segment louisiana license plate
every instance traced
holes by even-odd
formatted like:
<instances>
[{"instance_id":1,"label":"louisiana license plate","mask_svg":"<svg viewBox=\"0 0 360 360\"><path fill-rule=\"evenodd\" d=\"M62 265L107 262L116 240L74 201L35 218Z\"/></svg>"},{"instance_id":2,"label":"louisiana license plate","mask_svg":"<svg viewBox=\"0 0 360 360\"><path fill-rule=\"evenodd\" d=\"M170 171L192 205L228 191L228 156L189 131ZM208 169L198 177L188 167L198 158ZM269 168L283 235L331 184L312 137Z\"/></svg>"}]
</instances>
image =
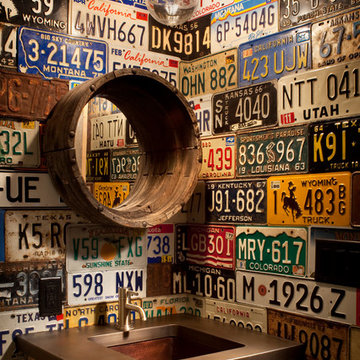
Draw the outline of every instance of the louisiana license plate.
<instances>
[{"instance_id":1,"label":"louisiana license plate","mask_svg":"<svg viewBox=\"0 0 360 360\"><path fill-rule=\"evenodd\" d=\"M17 27L12 26L4 24L0 24L0 67L11 68L17 68Z\"/></svg>"},{"instance_id":2,"label":"louisiana license plate","mask_svg":"<svg viewBox=\"0 0 360 360\"><path fill-rule=\"evenodd\" d=\"M220 182L208 182L206 185L206 222L232 223L255 224L266 224L267 221L266 212L267 201L266 196L266 179L248 179L244 180Z\"/></svg>"},{"instance_id":3,"label":"louisiana license plate","mask_svg":"<svg viewBox=\"0 0 360 360\"><path fill-rule=\"evenodd\" d=\"M309 225L340 226L350 226L350 201L351 197L350 178L350 173L323 173L321 174L311 174L271 177L268 178L268 224L275 225L296 225L300 226Z\"/></svg>"},{"instance_id":4,"label":"louisiana license plate","mask_svg":"<svg viewBox=\"0 0 360 360\"><path fill-rule=\"evenodd\" d=\"M127 182L94 182L93 192L95 199L104 205L110 208L114 208L122 203L130 193L130 184Z\"/></svg>"},{"instance_id":5,"label":"louisiana license plate","mask_svg":"<svg viewBox=\"0 0 360 360\"><path fill-rule=\"evenodd\" d=\"M140 157L141 155L138 148L134 149L121 149L113 150L111 154L111 173L110 177L112 181L127 180L135 180L137 176L140 164Z\"/></svg>"},{"instance_id":6,"label":"louisiana license plate","mask_svg":"<svg viewBox=\"0 0 360 360\"><path fill-rule=\"evenodd\" d=\"M100 150L96 151L91 151L86 153L86 182L106 182L110 180L110 150Z\"/></svg>"}]
</instances>

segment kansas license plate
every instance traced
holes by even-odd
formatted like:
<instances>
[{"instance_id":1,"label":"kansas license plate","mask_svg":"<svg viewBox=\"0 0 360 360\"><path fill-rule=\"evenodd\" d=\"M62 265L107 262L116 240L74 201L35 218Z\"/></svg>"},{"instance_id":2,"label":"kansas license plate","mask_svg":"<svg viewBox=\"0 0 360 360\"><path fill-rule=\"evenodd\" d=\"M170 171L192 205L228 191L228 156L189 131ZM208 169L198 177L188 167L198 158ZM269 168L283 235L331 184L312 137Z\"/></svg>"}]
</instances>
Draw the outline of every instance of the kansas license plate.
<instances>
[{"instance_id":1,"label":"kansas license plate","mask_svg":"<svg viewBox=\"0 0 360 360\"><path fill-rule=\"evenodd\" d=\"M90 151L86 153L86 182L106 182L110 180L110 150L99 150L95 151Z\"/></svg>"},{"instance_id":2,"label":"kansas license plate","mask_svg":"<svg viewBox=\"0 0 360 360\"><path fill-rule=\"evenodd\" d=\"M220 182L208 182L206 185L206 222L223 223L261 224L266 224L267 220L266 213L267 200L266 191L266 179L248 179L244 180Z\"/></svg>"},{"instance_id":3,"label":"kansas license plate","mask_svg":"<svg viewBox=\"0 0 360 360\"><path fill-rule=\"evenodd\" d=\"M12 26L4 24L0 24L0 67L11 68L17 68L17 27Z\"/></svg>"},{"instance_id":4,"label":"kansas license plate","mask_svg":"<svg viewBox=\"0 0 360 360\"><path fill-rule=\"evenodd\" d=\"M246 1L236 2L218 11L213 12L211 16L211 49L212 53L218 52L226 48L234 47L241 43L256 39L274 33L278 31L278 2L273 0L268 1L258 0L244 0Z\"/></svg>"},{"instance_id":5,"label":"kansas license plate","mask_svg":"<svg viewBox=\"0 0 360 360\"><path fill-rule=\"evenodd\" d=\"M310 174L272 177L268 178L268 224L275 225L296 225L300 226L307 225L342 226L350 226L350 201L351 197L350 178L350 173L323 173L321 174Z\"/></svg>"},{"instance_id":6,"label":"kansas license plate","mask_svg":"<svg viewBox=\"0 0 360 360\"><path fill-rule=\"evenodd\" d=\"M360 9L351 11L323 20L323 21L312 24L311 30L312 46L312 66L314 69L327 66L359 59L360 53L359 46L360 44L358 36L360 32Z\"/></svg>"},{"instance_id":7,"label":"kansas license plate","mask_svg":"<svg viewBox=\"0 0 360 360\"><path fill-rule=\"evenodd\" d=\"M201 137L206 136L211 136L213 127L212 126L212 94L206 95L189 99L189 104L193 110L197 119L198 124Z\"/></svg>"},{"instance_id":8,"label":"kansas license plate","mask_svg":"<svg viewBox=\"0 0 360 360\"><path fill-rule=\"evenodd\" d=\"M140 157L141 155L138 148L134 149L121 149L113 150L111 154L111 173L110 177L112 181L127 180L135 180L137 176L139 170L140 162Z\"/></svg>"},{"instance_id":9,"label":"kansas license plate","mask_svg":"<svg viewBox=\"0 0 360 360\"><path fill-rule=\"evenodd\" d=\"M191 98L207 94L212 94L216 92L233 89L237 87L237 73L236 69L237 61L237 53L236 49L230 49L192 61L181 61L179 71L179 86L181 91L184 96Z\"/></svg>"},{"instance_id":10,"label":"kansas license plate","mask_svg":"<svg viewBox=\"0 0 360 360\"><path fill-rule=\"evenodd\" d=\"M146 237L147 249L147 258L148 263L172 263L174 258L174 224L160 224L158 225L147 229Z\"/></svg>"},{"instance_id":11,"label":"kansas license plate","mask_svg":"<svg viewBox=\"0 0 360 360\"><path fill-rule=\"evenodd\" d=\"M308 128L304 126L302 127L296 127L285 129L276 129L260 132L254 132L250 134L241 134L237 135L237 159L236 163L237 167L237 176L256 175L266 175L273 174L307 172L308 168Z\"/></svg>"},{"instance_id":12,"label":"kansas license plate","mask_svg":"<svg viewBox=\"0 0 360 360\"><path fill-rule=\"evenodd\" d=\"M307 123L319 120L325 120L358 115L360 111L357 105L357 100L359 96L359 78L360 62L357 61L349 64L343 64L332 67L330 72L327 68L308 72L294 76L292 75L280 78L278 82L278 107L279 125L283 125Z\"/></svg>"},{"instance_id":13,"label":"kansas license plate","mask_svg":"<svg viewBox=\"0 0 360 360\"><path fill-rule=\"evenodd\" d=\"M246 87L222 93L215 94L212 101L213 107L213 126L215 134L232 131L244 130L247 131L251 128L276 125L277 123L277 102L270 100L277 97L277 91L275 82L268 82L262 84Z\"/></svg>"},{"instance_id":14,"label":"kansas license plate","mask_svg":"<svg viewBox=\"0 0 360 360\"><path fill-rule=\"evenodd\" d=\"M18 35L18 70L23 73L40 74L46 79L56 78L65 79L87 80L106 73L107 72L108 52L108 45L104 42L92 40L55 33L22 27Z\"/></svg>"},{"instance_id":15,"label":"kansas license plate","mask_svg":"<svg viewBox=\"0 0 360 360\"><path fill-rule=\"evenodd\" d=\"M307 228L251 227L246 227L236 226L236 268L242 270L246 270L292 276L305 276L307 273Z\"/></svg>"},{"instance_id":16,"label":"kansas license plate","mask_svg":"<svg viewBox=\"0 0 360 360\"><path fill-rule=\"evenodd\" d=\"M130 192L130 184L127 182L94 182L93 192L95 199L104 205L110 208L114 208L121 204L126 198Z\"/></svg>"},{"instance_id":17,"label":"kansas license plate","mask_svg":"<svg viewBox=\"0 0 360 360\"><path fill-rule=\"evenodd\" d=\"M298 73L305 71L311 67L310 27L307 25L275 34L239 45L239 86L245 86L251 84L277 79L287 74L294 72Z\"/></svg>"}]
</instances>

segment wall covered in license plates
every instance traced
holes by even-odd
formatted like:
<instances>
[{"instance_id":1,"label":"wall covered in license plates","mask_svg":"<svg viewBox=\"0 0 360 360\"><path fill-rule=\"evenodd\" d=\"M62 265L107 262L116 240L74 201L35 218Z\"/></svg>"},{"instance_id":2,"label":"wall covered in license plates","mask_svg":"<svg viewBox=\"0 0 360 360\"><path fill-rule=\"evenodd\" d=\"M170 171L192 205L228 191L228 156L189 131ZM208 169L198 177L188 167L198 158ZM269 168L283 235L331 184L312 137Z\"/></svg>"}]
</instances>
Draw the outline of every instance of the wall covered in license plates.
<instances>
[{"instance_id":1,"label":"wall covered in license plates","mask_svg":"<svg viewBox=\"0 0 360 360\"><path fill-rule=\"evenodd\" d=\"M360 2L355 0L200 0L191 20L177 27L166 27L151 17L143 0L1 0L0 8L0 359L10 357L15 349L13 338L19 334L116 322L118 308L116 287L130 287L140 294L133 301L143 306L148 317L187 313L306 343L306 359L358 359L360 355L360 309L358 265L360 258L359 208L360 168L360 107L358 98L360 94ZM126 230L92 224L69 209L51 183L42 149L47 117L58 100L79 83L114 70L140 67L165 78L187 98L196 115L201 134L203 161L198 184L190 200L172 220L146 230ZM131 192L141 159L135 133L121 110L102 98L94 98L83 111L82 126L79 130L82 153L80 166L90 190L98 201L109 207L118 206ZM57 315L39 316L39 280L50 277L59 278L62 309Z\"/></svg>"}]
</instances>

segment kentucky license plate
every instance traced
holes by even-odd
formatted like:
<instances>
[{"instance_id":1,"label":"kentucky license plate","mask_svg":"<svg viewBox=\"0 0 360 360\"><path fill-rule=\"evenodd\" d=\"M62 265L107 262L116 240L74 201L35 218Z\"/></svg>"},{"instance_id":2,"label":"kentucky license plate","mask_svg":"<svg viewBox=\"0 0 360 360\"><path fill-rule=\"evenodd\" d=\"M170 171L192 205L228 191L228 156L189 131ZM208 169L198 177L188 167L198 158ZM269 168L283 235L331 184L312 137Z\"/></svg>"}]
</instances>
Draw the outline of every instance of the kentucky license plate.
<instances>
[{"instance_id":1,"label":"kentucky license plate","mask_svg":"<svg viewBox=\"0 0 360 360\"><path fill-rule=\"evenodd\" d=\"M0 67L11 68L17 68L17 27L9 25L4 24L0 24Z\"/></svg>"},{"instance_id":2,"label":"kentucky license plate","mask_svg":"<svg viewBox=\"0 0 360 360\"><path fill-rule=\"evenodd\" d=\"M111 173L110 177L112 181L127 180L135 180L137 176L140 164L140 157L141 155L138 148L134 149L123 149L113 150L111 154Z\"/></svg>"},{"instance_id":3,"label":"kentucky license plate","mask_svg":"<svg viewBox=\"0 0 360 360\"><path fill-rule=\"evenodd\" d=\"M93 191L95 199L104 205L110 208L114 208L122 203L130 193L130 184L127 182L96 182L94 184Z\"/></svg>"},{"instance_id":4,"label":"kentucky license plate","mask_svg":"<svg viewBox=\"0 0 360 360\"><path fill-rule=\"evenodd\" d=\"M350 173L323 173L321 174L311 174L271 177L268 178L268 224L275 225L296 225L300 226L309 225L340 226L350 226L350 201L351 197L350 178Z\"/></svg>"}]
</instances>

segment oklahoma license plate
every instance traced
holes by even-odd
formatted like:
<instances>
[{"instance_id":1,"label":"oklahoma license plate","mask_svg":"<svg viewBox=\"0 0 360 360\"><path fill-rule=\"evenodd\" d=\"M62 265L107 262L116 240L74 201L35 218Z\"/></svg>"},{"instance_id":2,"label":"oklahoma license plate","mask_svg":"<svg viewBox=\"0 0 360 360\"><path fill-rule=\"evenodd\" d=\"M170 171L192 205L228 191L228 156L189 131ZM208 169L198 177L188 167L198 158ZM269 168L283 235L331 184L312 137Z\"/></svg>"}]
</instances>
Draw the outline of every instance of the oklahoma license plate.
<instances>
[{"instance_id":1,"label":"oklahoma license plate","mask_svg":"<svg viewBox=\"0 0 360 360\"><path fill-rule=\"evenodd\" d=\"M127 182L96 182L94 184L93 191L95 199L99 201L102 204L110 208L114 208L122 203L130 193L130 184Z\"/></svg>"}]
</instances>

